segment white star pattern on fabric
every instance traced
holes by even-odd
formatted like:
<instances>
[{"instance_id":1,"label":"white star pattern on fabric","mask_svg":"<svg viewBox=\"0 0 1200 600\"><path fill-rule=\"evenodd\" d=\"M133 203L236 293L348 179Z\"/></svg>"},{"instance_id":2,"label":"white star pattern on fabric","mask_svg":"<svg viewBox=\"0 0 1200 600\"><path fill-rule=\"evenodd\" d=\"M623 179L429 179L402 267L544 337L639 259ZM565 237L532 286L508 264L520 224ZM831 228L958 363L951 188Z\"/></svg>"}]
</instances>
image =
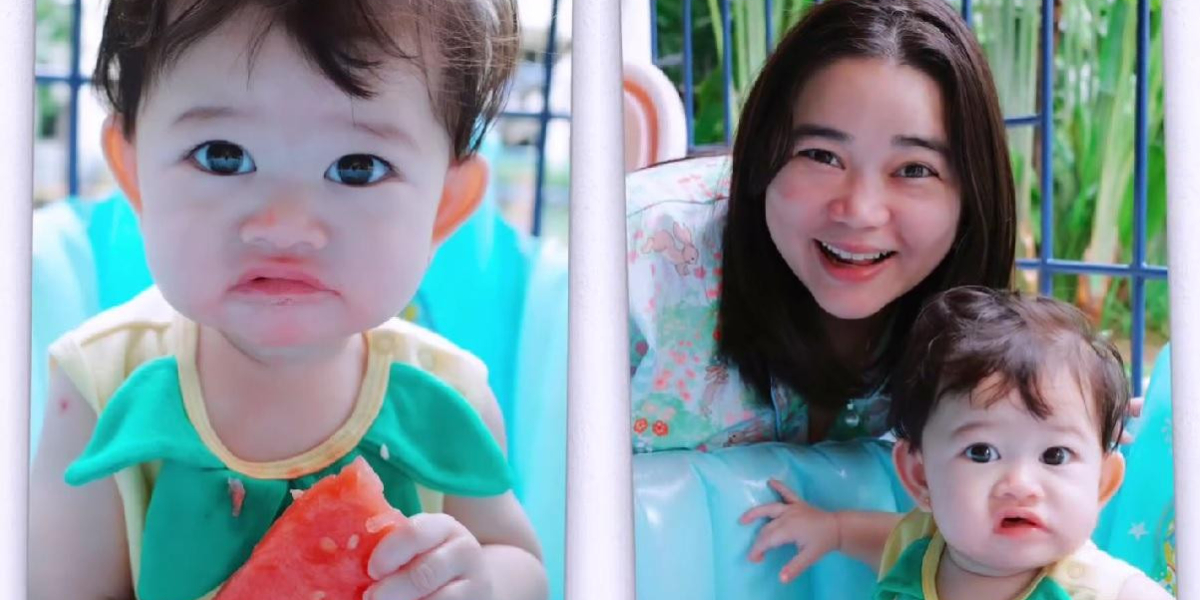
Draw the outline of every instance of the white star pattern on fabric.
<instances>
[{"instance_id":1,"label":"white star pattern on fabric","mask_svg":"<svg viewBox=\"0 0 1200 600\"><path fill-rule=\"evenodd\" d=\"M1147 531L1144 522L1140 522L1135 524L1131 527L1129 531L1129 535L1140 541L1141 537L1147 535Z\"/></svg>"}]
</instances>

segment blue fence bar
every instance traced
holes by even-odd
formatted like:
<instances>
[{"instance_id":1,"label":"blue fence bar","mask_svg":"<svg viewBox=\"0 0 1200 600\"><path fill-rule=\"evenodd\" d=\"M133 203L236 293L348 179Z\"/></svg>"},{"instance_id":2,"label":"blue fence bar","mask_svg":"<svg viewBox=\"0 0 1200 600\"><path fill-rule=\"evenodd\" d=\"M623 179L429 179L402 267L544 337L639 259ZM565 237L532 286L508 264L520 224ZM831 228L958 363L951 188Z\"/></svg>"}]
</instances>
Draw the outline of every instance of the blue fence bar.
<instances>
[{"instance_id":1,"label":"blue fence bar","mask_svg":"<svg viewBox=\"0 0 1200 600\"><path fill-rule=\"evenodd\" d=\"M509 119L539 119L547 117L551 120L569 120L571 116L567 113L560 113L550 112L547 114L542 112L518 111L505 111L500 114L500 118Z\"/></svg>"},{"instance_id":2,"label":"blue fence bar","mask_svg":"<svg viewBox=\"0 0 1200 600\"><path fill-rule=\"evenodd\" d=\"M963 19L970 27L973 19L972 0L962 0L961 11Z\"/></svg>"},{"instance_id":3,"label":"blue fence bar","mask_svg":"<svg viewBox=\"0 0 1200 600\"><path fill-rule=\"evenodd\" d=\"M693 61L693 51L692 47L693 37L692 0L680 0L683 4L683 54L684 102L687 137L687 148L691 148L695 145L694 124L694 103L695 93L693 77L694 66Z\"/></svg>"},{"instance_id":4,"label":"blue fence bar","mask_svg":"<svg viewBox=\"0 0 1200 600\"><path fill-rule=\"evenodd\" d=\"M722 95L724 102L724 136L726 145L732 145L733 135L733 60L732 17L730 0L721 0L720 5L722 28L723 50L722 54L723 82Z\"/></svg>"},{"instance_id":5,"label":"blue fence bar","mask_svg":"<svg viewBox=\"0 0 1200 600\"><path fill-rule=\"evenodd\" d=\"M774 47L774 33L773 10L773 0L764 0L764 8L765 16L764 20L765 26L765 40L767 51Z\"/></svg>"},{"instance_id":6,"label":"blue fence bar","mask_svg":"<svg viewBox=\"0 0 1200 600\"><path fill-rule=\"evenodd\" d=\"M1044 270L1052 274L1081 274L1115 276L1122 277L1127 276L1148 279L1165 279L1167 275L1167 267L1148 265L1140 268L1122 264L1102 264L1060 259L1050 259L1044 262L1039 259L1017 259L1017 267L1026 270Z\"/></svg>"},{"instance_id":7,"label":"blue fence bar","mask_svg":"<svg viewBox=\"0 0 1200 600\"><path fill-rule=\"evenodd\" d=\"M1041 128L1040 134L1041 144L1041 241L1039 252L1042 268L1039 273L1039 291L1044 295L1050 295L1052 291L1052 274L1047 268L1053 256L1053 218L1054 208L1053 197L1053 99L1054 13L1054 2L1050 0L1043 0L1041 19L1041 100L1040 104Z\"/></svg>"},{"instance_id":8,"label":"blue fence bar","mask_svg":"<svg viewBox=\"0 0 1200 600\"><path fill-rule=\"evenodd\" d=\"M40 73L35 76L36 83L40 85L66 84L75 87L81 87L86 84L89 80L83 80L76 82L71 75L61 75L45 73Z\"/></svg>"},{"instance_id":9,"label":"blue fence bar","mask_svg":"<svg viewBox=\"0 0 1200 600\"><path fill-rule=\"evenodd\" d=\"M1008 127L1035 126L1040 126L1042 117L1040 115L1030 115L1026 116L1005 118L1004 122Z\"/></svg>"},{"instance_id":10,"label":"blue fence bar","mask_svg":"<svg viewBox=\"0 0 1200 600\"><path fill-rule=\"evenodd\" d=\"M1147 227L1146 221L1148 180L1148 67L1150 51L1150 9L1148 0L1138 0L1137 5L1136 92L1135 134L1134 214L1133 223L1134 246L1132 268L1139 269L1146 266ZM1139 397L1142 393L1142 357L1144 349L1146 300L1145 295L1145 279L1135 276L1132 280L1133 319L1131 328L1133 393Z\"/></svg>"},{"instance_id":11,"label":"blue fence bar","mask_svg":"<svg viewBox=\"0 0 1200 600\"><path fill-rule=\"evenodd\" d=\"M532 219L532 233L536 236L540 234L544 199L545 167L545 153L547 133L550 119L550 92L554 63L556 56L556 44L559 0L553 0L543 65L542 109L540 115L540 126L538 136L538 150L536 168L535 198Z\"/></svg>"},{"instance_id":12,"label":"blue fence bar","mask_svg":"<svg viewBox=\"0 0 1200 600\"><path fill-rule=\"evenodd\" d=\"M72 6L72 26L71 63L69 68L72 87L69 97L68 166L68 192L72 197L79 194L79 154L78 150L79 134L78 130L79 120L79 82L81 78L80 67L82 16L82 0L76 0Z\"/></svg>"},{"instance_id":13,"label":"blue fence bar","mask_svg":"<svg viewBox=\"0 0 1200 600\"><path fill-rule=\"evenodd\" d=\"M649 0L650 10L650 33L651 37L650 41L651 59L653 63L657 64L659 60L658 36L657 13L657 0Z\"/></svg>"}]
</instances>

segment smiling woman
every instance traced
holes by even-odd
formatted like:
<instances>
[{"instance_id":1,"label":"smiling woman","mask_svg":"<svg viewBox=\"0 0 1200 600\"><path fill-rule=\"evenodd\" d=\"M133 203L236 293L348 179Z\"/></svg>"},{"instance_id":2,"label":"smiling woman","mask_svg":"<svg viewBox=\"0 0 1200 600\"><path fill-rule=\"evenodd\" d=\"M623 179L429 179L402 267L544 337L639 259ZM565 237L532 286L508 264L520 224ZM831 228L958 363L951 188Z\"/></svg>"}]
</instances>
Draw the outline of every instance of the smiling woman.
<instances>
[{"instance_id":1,"label":"smiling woman","mask_svg":"<svg viewBox=\"0 0 1200 600\"><path fill-rule=\"evenodd\" d=\"M851 320L885 316L885 306L915 287L941 263L954 240L960 212L960 188L948 154L942 100L937 84L918 69L893 65L888 59L845 59L816 72L797 97L793 114L792 156L766 188L765 217L772 241L788 266L824 311L836 319Z\"/></svg>"},{"instance_id":2,"label":"smiling woman","mask_svg":"<svg viewBox=\"0 0 1200 600\"><path fill-rule=\"evenodd\" d=\"M684 208L641 205L635 198L652 175L631 177L631 268L636 286L632 340L635 447L639 452L681 447L707 449L772 440L805 444L883 434L888 403L884 387L919 306L934 293L966 283L1004 289L1011 283L1015 242L1015 202L1003 123L991 75L978 44L955 10L941 0L838 1L818 4L778 43L745 101L726 180L715 176L699 184L701 200Z\"/></svg>"}]
</instances>

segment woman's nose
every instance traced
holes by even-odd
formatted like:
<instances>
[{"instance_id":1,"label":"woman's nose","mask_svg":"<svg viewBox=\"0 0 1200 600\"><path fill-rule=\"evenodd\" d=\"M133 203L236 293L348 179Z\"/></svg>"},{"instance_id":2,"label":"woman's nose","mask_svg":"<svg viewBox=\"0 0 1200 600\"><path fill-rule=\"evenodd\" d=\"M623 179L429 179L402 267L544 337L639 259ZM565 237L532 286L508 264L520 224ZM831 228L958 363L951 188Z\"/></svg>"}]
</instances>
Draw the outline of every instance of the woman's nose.
<instances>
[{"instance_id":1,"label":"woman's nose","mask_svg":"<svg viewBox=\"0 0 1200 600\"><path fill-rule=\"evenodd\" d=\"M833 201L829 208L831 220L858 229L867 229L880 227L887 223L890 216L885 186L870 176L861 175L854 178L845 192Z\"/></svg>"}]
</instances>

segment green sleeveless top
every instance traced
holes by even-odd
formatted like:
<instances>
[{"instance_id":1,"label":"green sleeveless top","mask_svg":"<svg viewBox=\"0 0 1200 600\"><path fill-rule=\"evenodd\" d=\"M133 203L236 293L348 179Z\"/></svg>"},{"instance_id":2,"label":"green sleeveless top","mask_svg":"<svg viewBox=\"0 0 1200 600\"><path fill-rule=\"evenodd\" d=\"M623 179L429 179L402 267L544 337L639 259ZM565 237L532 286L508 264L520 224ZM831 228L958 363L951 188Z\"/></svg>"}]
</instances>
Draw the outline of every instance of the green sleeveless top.
<instances>
[{"instance_id":1,"label":"green sleeveless top","mask_svg":"<svg viewBox=\"0 0 1200 600\"><path fill-rule=\"evenodd\" d=\"M255 463L238 459L221 444L206 417L193 358L196 326L176 316L164 321L142 311L142 319L118 319L121 328L89 326L57 343L51 354L99 413L97 425L83 454L66 470L66 482L77 486L115 475L125 508L136 596L141 600L192 600L208 598L246 561L255 545L292 500L291 490L304 490L361 455L381 478L388 502L407 515L441 511L441 495L486 496L502 494L511 488L509 469L501 450L465 393L480 393L479 371L455 349L408 324L391 323L367 334L367 368L354 412L336 433L312 450L282 461ZM102 382L116 379L120 364L131 370L108 395ZM162 348L179 350L130 365L129 356L144 358ZM441 370L457 388L430 373ZM102 315L101 321L114 321L114 315Z\"/></svg>"},{"instance_id":2,"label":"green sleeveless top","mask_svg":"<svg viewBox=\"0 0 1200 600\"><path fill-rule=\"evenodd\" d=\"M929 513L914 511L907 515L890 535L882 557L880 569L881 577L873 595L873 600L938 600L936 585L937 573L947 545ZM1012 600L1115 600L1127 579L1138 573L1136 568L1100 550L1089 540L1078 550L1053 564L1043 567L1033 581Z\"/></svg>"}]
</instances>

